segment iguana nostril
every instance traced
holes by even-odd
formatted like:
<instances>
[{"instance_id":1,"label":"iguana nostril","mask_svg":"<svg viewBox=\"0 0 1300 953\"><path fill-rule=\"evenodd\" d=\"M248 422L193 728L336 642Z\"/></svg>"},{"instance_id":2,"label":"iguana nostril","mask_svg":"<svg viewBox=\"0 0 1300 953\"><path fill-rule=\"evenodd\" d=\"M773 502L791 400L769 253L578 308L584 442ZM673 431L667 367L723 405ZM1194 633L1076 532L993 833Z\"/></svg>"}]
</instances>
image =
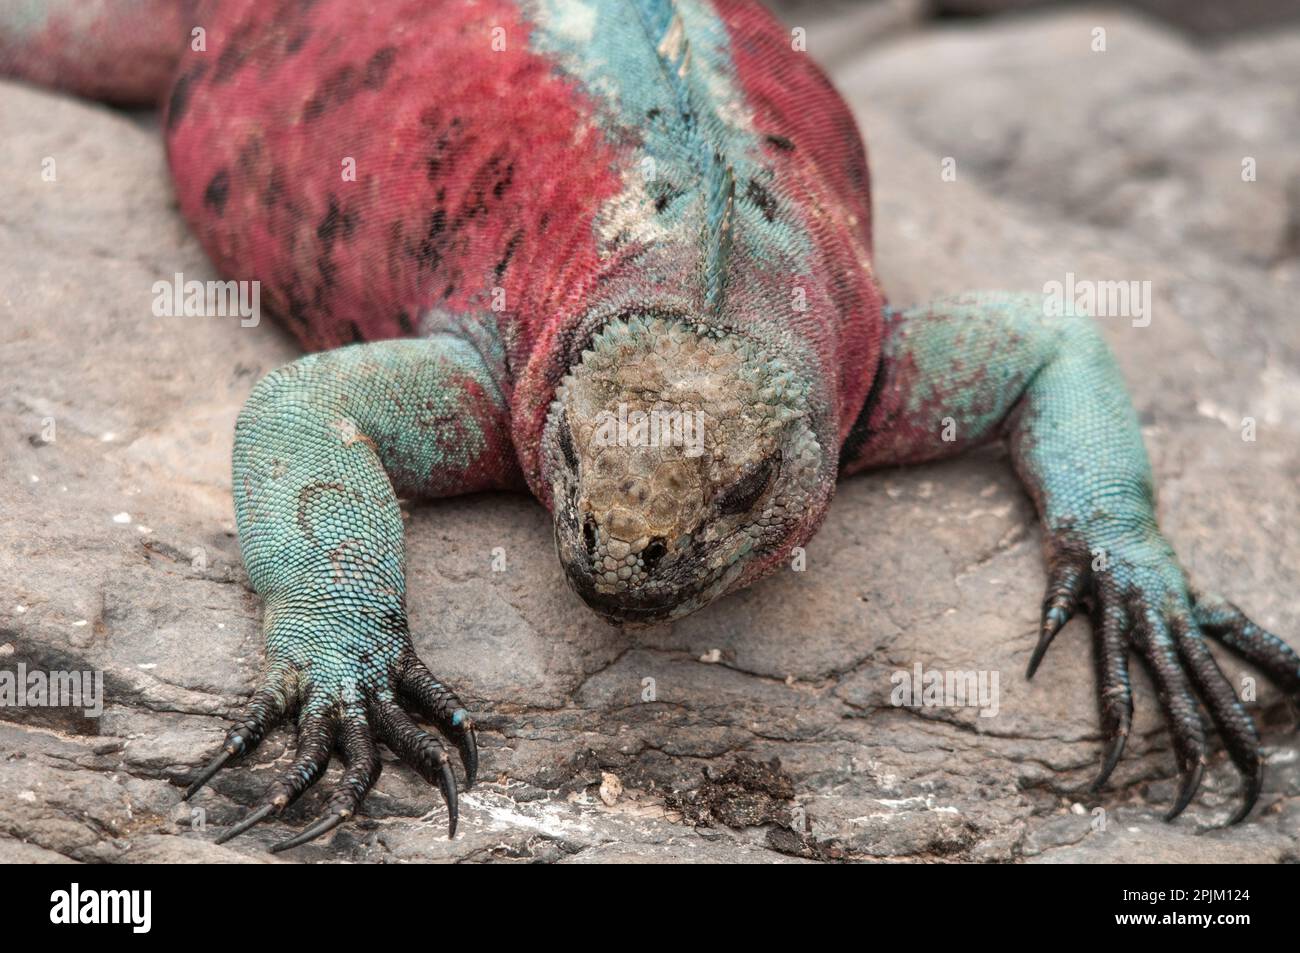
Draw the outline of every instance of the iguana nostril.
<instances>
[{"instance_id":1,"label":"iguana nostril","mask_svg":"<svg viewBox=\"0 0 1300 953\"><path fill-rule=\"evenodd\" d=\"M588 555L594 554L596 550L596 526L594 518L589 515L584 518L583 525L583 539Z\"/></svg>"},{"instance_id":2,"label":"iguana nostril","mask_svg":"<svg viewBox=\"0 0 1300 953\"><path fill-rule=\"evenodd\" d=\"M658 563L667 552L667 547L662 539L655 538L645 547L641 554L642 561L646 570L653 570Z\"/></svg>"}]
</instances>

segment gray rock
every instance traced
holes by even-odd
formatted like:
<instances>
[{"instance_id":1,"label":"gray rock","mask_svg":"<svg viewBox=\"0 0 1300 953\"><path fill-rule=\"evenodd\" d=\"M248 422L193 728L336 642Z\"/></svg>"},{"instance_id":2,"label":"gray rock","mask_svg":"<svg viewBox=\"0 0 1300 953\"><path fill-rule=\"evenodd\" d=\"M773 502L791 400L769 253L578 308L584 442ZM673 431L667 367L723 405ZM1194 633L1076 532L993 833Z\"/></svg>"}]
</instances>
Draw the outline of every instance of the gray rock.
<instances>
[{"instance_id":1,"label":"gray rock","mask_svg":"<svg viewBox=\"0 0 1300 953\"><path fill-rule=\"evenodd\" d=\"M1296 78L1300 30L1247 39L1207 52L1151 23L1113 9L1097 8L971 27L936 29L894 39L846 70L846 83L874 108L903 116L908 132L956 163L958 179L968 174L999 197L1020 199L1032 214L1086 222L1148 241L1169 261L1187 245L1268 268L1300 254L1300 129L1292 119L1300 101ZM1104 50L1097 49L1098 31L1104 31Z\"/></svg>"},{"instance_id":2,"label":"gray rock","mask_svg":"<svg viewBox=\"0 0 1300 953\"><path fill-rule=\"evenodd\" d=\"M1216 752L1200 798L1176 825L1156 819L1175 791L1173 758L1150 685L1137 673L1138 717L1129 751L1106 792L1081 796L1099 753L1087 624L1071 623L1032 684L1022 680L1043 588L1039 527L999 448L949 464L875 473L845 483L802 573L784 573L676 625L626 633L599 623L564 586L543 511L525 498L483 496L409 508L410 613L419 652L479 712L483 782L462 798L461 833L449 842L438 797L413 773L391 760L359 819L286 861L752 861L890 859L1014 862L1296 859L1300 822L1300 770L1278 693L1261 682L1253 708L1264 727L1271 767L1260 808L1244 826L1212 830L1236 802L1239 779ZM292 732L277 730L246 765L227 770L189 806L178 795L252 689L261 659L260 609L240 566L231 513L228 459L234 415L256 378L295 353L275 327L151 315L151 284L176 272L207 279L212 271L173 208L159 142L144 123L56 96L0 85L0 161L7 200L0 230L0 292L7 332L0 368L0 665L103 672L106 708L97 719L66 709L0 709L0 860L145 862L272 859L262 849L318 812L338 767L286 817L221 848L210 833L239 817L291 755ZM1281 115L1296 88L1295 32L1203 52L1142 22L1110 12L1107 69L1087 74L1086 29L1100 14L1082 13L907 35L838 73L867 131L876 189L878 271L895 304L974 287L1037 288L1066 274L1151 280L1156 303L1151 327L1106 323L1143 419L1162 493L1163 524L1196 581L1234 596L1263 626L1300 635L1293 583L1300 570L1300 327L1291 319L1300 270L1292 267L1278 202L1296 154ZM676 809L740 757L779 762L794 795L759 827L730 828L716 818L744 817L743 802L695 829ZM924 667L998 673L998 713L891 706L891 674ZM1213 178L1249 135L1261 162L1257 184ZM608 805L597 794L604 772L618 776L624 793ZM941 156L959 157L957 182L940 179ZM1241 417L1257 418L1258 440L1240 440ZM56 157L58 181L41 181L43 157ZM506 572L489 571L496 546L507 552ZM1251 673L1225 658L1233 681Z\"/></svg>"}]
</instances>

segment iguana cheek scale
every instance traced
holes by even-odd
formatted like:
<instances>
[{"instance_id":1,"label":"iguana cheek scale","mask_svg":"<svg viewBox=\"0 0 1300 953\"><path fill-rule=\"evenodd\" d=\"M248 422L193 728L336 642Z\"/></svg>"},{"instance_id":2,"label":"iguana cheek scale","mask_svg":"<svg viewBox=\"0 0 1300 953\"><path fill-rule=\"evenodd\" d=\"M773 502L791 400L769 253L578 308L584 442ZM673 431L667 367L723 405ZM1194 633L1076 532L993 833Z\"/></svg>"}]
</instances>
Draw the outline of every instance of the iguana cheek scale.
<instances>
[{"instance_id":1,"label":"iguana cheek scale","mask_svg":"<svg viewBox=\"0 0 1300 953\"><path fill-rule=\"evenodd\" d=\"M458 786L442 742L411 720L417 711L457 746L470 785L478 769L473 724L465 705L414 656L405 612L403 532L397 499L527 487L552 511L560 560L573 589L608 619L641 623L676 618L780 566L820 525L837 477L873 467L937 459L1003 434L1042 518L1050 578L1031 675L1053 637L1079 607L1092 612L1105 750L1100 785L1116 764L1131 726L1130 657L1150 668L1184 778L1171 818L1194 796L1206 758L1204 708L1246 781L1239 821L1256 801L1263 776L1256 729L1205 645L1208 635L1260 668L1294 697L1300 690L1300 656L1229 603L1193 592L1155 520L1153 482L1135 415L1113 359L1088 318L1046 318L1041 297L1000 293L962 295L908 310L886 309L872 271L867 160L850 111L785 28L758 7L733 0L390 2L361 9L351 0L174 4L126 0L116 5L26 4L0 15L0 71L120 101L165 92L165 133L180 207L221 272L261 282L262 300L312 353L258 383L237 422L232 481L240 542L251 583L265 599L266 668L259 691L187 797L288 715L298 720L296 759L227 839L286 807L322 775L334 750L348 764L321 820L274 850L317 838L352 815L379 774L378 740L442 789L455 833ZM611 446L596 437L609 413L696 413L705 424L698 454L656 442ZM77 56L89 49L131 51L161 25L176 31L180 60L164 92L156 63L119 55L92 77Z\"/></svg>"}]
</instances>

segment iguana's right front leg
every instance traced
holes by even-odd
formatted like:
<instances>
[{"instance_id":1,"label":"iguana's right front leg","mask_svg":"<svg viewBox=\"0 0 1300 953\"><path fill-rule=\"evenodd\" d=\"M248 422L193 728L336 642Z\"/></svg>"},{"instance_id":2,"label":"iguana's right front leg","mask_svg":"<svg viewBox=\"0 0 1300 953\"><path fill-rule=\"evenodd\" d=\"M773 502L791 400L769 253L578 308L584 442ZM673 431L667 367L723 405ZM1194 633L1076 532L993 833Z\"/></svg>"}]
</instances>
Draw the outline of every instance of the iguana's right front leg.
<instances>
[{"instance_id":1,"label":"iguana's right front leg","mask_svg":"<svg viewBox=\"0 0 1300 953\"><path fill-rule=\"evenodd\" d=\"M1300 656L1282 639L1258 627L1229 601L1194 591L1156 517L1154 483L1137 416L1127 396L1123 377L1098 328L1087 316L1047 314L1042 296L988 292L949 297L902 312L887 311L884 362L871 399L846 445L845 470L937 459L1005 432L1010 438L1013 460L1042 517L1048 561L1048 583L1037 645L1028 662L1031 677L1054 637L1080 607L1092 610L1100 714L1106 742L1102 768L1093 786L1103 785L1117 764L1132 727L1133 696L1129 678L1130 656L1147 666L1169 725L1183 781L1167 820L1183 812L1195 794L1208 758L1203 705L1244 779L1242 803L1229 822L1236 823L1247 815L1261 792L1264 762L1255 724L1206 644L1212 638L1257 667L1292 698L1300 697Z\"/></svg>"},{"instance_id":2,"label":"iguana's right front leg","mask_svg":"<svg viewBox=\"0 0 1300 953\"><path fill-rule=\"evenodd\" d=\"M416 726L406 709L425 715L459 749L469 787L476 777L477 754L472 721L456 695L431 674L412 650L405 608L403 527L397 496L441 496L518 484L509 437L508 413L499 378L466 336L444 335L352 346L303 358L272 373L255 387L237 423L233 463L234 496L241 549L252 584L265 600L266 665L261 685L213 762L195 780L184 797L193 795L228 759L249 753L284 716L297 715L298 749L293 764L271 784L262 805L219 839L224 841L288 806L325 772L333 749L341 753L348 768L329 798L325 818L271 850L283 850L320 836L352 815L380 773L376 738L443 791L453 836L457 818L456 782L442 741Z\"/></svg>"}]
</instances>

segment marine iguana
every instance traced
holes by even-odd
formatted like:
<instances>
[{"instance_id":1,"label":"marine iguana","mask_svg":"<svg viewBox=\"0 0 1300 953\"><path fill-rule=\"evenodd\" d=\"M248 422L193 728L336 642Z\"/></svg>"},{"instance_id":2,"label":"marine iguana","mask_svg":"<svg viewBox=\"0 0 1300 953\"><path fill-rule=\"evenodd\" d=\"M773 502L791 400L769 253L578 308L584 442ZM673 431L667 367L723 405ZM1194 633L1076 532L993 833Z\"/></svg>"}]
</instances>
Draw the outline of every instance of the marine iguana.
<instances>
[{"instance_id":1,"label":"marine iguana","mask_svg":"<svg viewBox=\"0 0 1300 953\"><path fill-rule=\"evenodd\" d=\"M291 715L299 728L296 759L224 841L288 806L322 775L336 749L347 765L321 820L271 849L284 850L321 836L354 814L379 773L379 740L442 791L455 835L458 787L445 746L407 713L423 714L458 748L469 787L478 771L473 718L413 652L404 602L403 533L398 499L526 487L550 510L564 576L587 604L612 623L643 624L679 618L783 565L823 520L837 479L871 467L936 460L1003 435L1042 520L1049 581L1030 676L1056 634L1079 608L1092 612L1104 752L1098 787L1116 766L1131 727L1130 656L1148 665L1172 734L1182 782L1170 819L1196 794L1207 753L1203 705L1245 781L1239 822L1256 802L1263 778L1257 730L1205 644L1211 637L1264 672L1294 698L1300 690L1300 656L1229 602L1194 591L1156 523L1153 477L1117 364L1088 317L1047 315L1040 295L979 292L900 311L887 306L872 268L868 163L853 116L813 61L770 14L745 0L404 0L361 7L352 0L229 0L183 7L157 0L23 5L0 14L0 71L121 102L165 94L165 137L180 207L222 273L260 282L264 301L311 353L256 384L237 422L232 477L239 539L251 583L265 600L266 661L260 688L186 798Z\"/></svg>"}]
</instances>

